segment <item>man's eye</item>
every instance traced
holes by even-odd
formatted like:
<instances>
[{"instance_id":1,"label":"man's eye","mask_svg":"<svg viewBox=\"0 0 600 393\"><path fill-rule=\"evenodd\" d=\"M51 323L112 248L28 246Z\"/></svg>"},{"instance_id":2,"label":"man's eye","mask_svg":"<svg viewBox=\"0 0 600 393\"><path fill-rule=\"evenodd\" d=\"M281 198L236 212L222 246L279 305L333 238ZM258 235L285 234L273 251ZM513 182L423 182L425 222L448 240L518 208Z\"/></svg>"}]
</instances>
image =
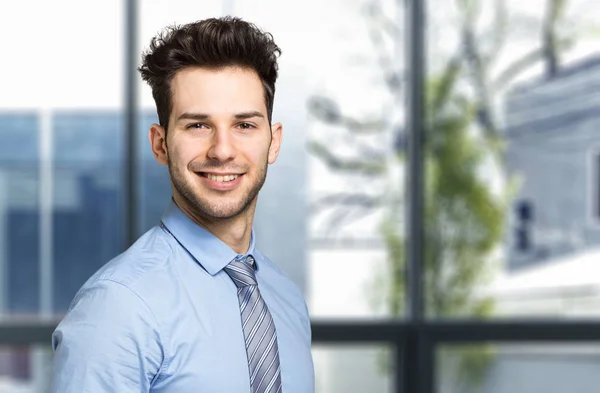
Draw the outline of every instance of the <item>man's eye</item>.
<instances>
[{"instance_id":1,"label":"man's eye","mask_svg":"<svg viewBox=\"0 0 600 393\"><path fill-rule=\"evenodd\" d=\"M252 124L244 122L239 124L240 128L245 129L251 129L255 127Z\"/></svg>"},{"instance_id":2,"label":"man's eye","mask_svg":"<svg viewBox=\"0 0 600 393\"><path fill-rule=\"evenodd\" d=\"M185 128L192 129L196 129L205 127L205 125L201 123L194 123L189 125Z\"/></svg>"}]
</instances>

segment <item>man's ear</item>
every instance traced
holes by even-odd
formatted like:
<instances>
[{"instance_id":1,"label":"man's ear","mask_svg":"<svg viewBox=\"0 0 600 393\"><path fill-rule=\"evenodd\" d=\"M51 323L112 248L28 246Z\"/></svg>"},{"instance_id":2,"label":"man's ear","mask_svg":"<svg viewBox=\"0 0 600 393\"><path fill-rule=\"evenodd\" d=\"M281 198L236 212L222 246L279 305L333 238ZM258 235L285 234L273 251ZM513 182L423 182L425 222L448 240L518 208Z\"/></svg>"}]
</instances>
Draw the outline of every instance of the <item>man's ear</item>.
<instances>
[{"instance_id":1,"label":"man's ear","mask_svg":"<svg viewBox=\"0 0 600 393\"><path fill-rule=\"evenodd\" d=\"M272 125L271 130L271 142L268 154L268 163L273 164L276 160L279 154L282 138L282 124L278 122Z\"/></svg>"},{"instance_id":2,"label":"man's ear","mask_svg":"<svg viewBox=\"0 0 600 393\"><path fill-rule=\"evenodd\" d=\"M166 140L166 132L165 128L157 124L152 124L149 130L148 136L153 154L157 162L164 165L168 165L168 154Z\"/></svg>"}]
</instances>

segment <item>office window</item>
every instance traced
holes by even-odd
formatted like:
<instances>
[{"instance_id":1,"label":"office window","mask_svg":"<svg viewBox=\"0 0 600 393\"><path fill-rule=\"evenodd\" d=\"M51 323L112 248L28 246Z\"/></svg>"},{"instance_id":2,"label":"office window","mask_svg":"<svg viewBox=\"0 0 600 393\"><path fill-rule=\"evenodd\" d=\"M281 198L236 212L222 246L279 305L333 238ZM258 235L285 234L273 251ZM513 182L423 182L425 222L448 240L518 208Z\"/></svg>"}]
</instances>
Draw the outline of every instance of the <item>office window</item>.
<instances>
[{"instance_id":1,"label":"office window","mask_svg":"<svg viewBox=\"0 0 600 393\"><path fill-rule=\"evenodd\" d=\"M304 290L313 319L313 340L318 392L401 391L413 393L568 391L592 391L597 384L597 344L600 340L598 265L599 226L585 224L600 217L600 156L587 152L600 141L597 133L600 66L596 36L600 7L593 0L477 1L334 0L299 2L228 0L203 1L179 0L168 2L141 1L137 13L140 50L161 27L224 14L239 15L272 32L283 49L274 118L284 123L284 143L279 162L269 169L269 178L260 199L256 223L260 247ZM138 130L127 130L123 116L123 41L132 31L123 28L123 2L39 1L4 6L0 28L6 38L21 32L20 40L5 40L6 51L21 61L4 63L0 79L0 237L0 342L0 391L36 393L45 391L51 356L47 346L52 327L48 319L30 319L17 334L5 320L21 314L44 315L61 314L83 279L123 248L123 213L136 208L138 235L157 223L170 194L167 170L153 161L145 134L156 116L150 90L139 81ZM423 207L424 244L406 242L405 178L415 167L406 154L411 126L406 116L424 116L422 134L425 171ZM407 294L406 249L413 246L422 250L426 317L423 321L404 311ZM130 162L123 152L124 131L138 133L139 162L134 163L138 199L130 205L121 204L124 187L120 179ZM405 88L425 72L424 87L405 97ZM406 68L407 60L427 55L426 67ZM425 113L407 112L416 102L424 94ZM419 23L419 6L426 6L426 24ZM49 36L54 45L39 45L39 37ZM427 46L419 45L419 32L426 34ZM515 216L521 224L511 229Z\"/></svg>"},{"instance_id":2,"label":"office window","mask_svg":"<svg viewBox=\"0 0 600 393\"><path fill-rule=\"evenodd\" d=\"M34 111L24 110L13 112L2 110L0 114L0 137L4 141L0 145L0 242L0 308L3 313L26 314L38 312L39 304L39 262L40 240L39 232L40 206L39 115Z\"/></svg>"},{"instance_id":3,"label":"office window","mask_svg":"<svg viewBox=\"0 0 600 393\"><path fill-rule=\"evenodd\" d=\"M116 220L123 208L120 201L121 145L122 65L123 39L122 2L117 0L86 2L71 0L15 2L0 4L0 34L5 37L0 78L2 89L0 96L0 250L0 323L4 327L18 320L27 320L32 325L42 325L66 310L76 291L100 264L115 256L122 248L119 230L123 224ZM51 335L45 334L44 349L21 342L7 343L0 351L0 391L26 393L47 391L49 365L53 354L48 349ZM11 337L4 330L1 337Z\"/></svg>"},{"instance_id":4,"label":"office window","mask_svg":"<svg viewBox=\"0 0 600 393\"><path fill-rule=\"evenodd\" d=\"M592 26L599 9L584 1L570 1L561 8L551 1L517 2L454 2L428 1L428 21L427 122L425 156L426 175L425 250L426 283L428 315L444 318L466 316L481 319L508 316L518 308L518 302L538 305L535 315L574 315L568 307L556 309L554 295L548 295L547 302L538 302L540 293L565 294L560 304L583 301L578 295L590 282L584 268L595 258L600 239L600 226L589 226L589 214L599 215L597 170L600 163L597 153L589 160L589 148L600 141L598 134L597 88L600 84L600 61L598 47L586 33L573 34L573 44L567 48L556 44L546 51L534 52L548 46L547 38L567 39L566 25ZM568 296L561 279L551 280L550 270L562 277L577 274ZM592 193L591 213L588 204L588 164L592 173L589 187ZM600 316L600 311L588 309L589 316Z\"/></svg>"},{"instance_id":5,"label":"office window","mask_svg":"<svg viewBox=\"0 0 600 393\"><path fill-rule=\"evenodd\" d=\"M117 111L59 111L52 116L54 141L54 162L53 181L54 187L53 210L53 249L52 262L54 269L53 283L54 309L57 313L67 309L76 292L91 275L104 264L121 252L123 248L123 224L124 214L122 189L123 155L121 149L123 130L121 113Z\"/></svg>"},{"instance_id":6,"label":"office window","mask_svg":"<svg viewBox=\"0 0 600 393\"><path fill-rule=\"evenodd\" d=\"M567 391L578 392L592 391L600 381L598 371L600 370L599 347L593 343L577 344L554 343L550 344L534 344L528 343L510 344L496 345L445 345L438 350L436 359L440 372L435 393L454 393L474 391L482 393L526 393L537 392L560 393ZM460 367L461 361L471 358L470 368ZM478 356L480 360L479 364L474 363Z\"/></svg>"},{"instance_id":7,"label":"office window","mask_svg":"<svg viewBox=\"0 0 600 393\"><path fill-rule=\"evenodd\" d=\"M387 345L369 345L361 344L343 345L337 344L335 345L314 345L312 352L316 373L315 378L316 392L338 393L355 392L366 392L389 393L393 392L393 383L389 370L392 366L392 352Z\"/></svg>"}]
</instances>

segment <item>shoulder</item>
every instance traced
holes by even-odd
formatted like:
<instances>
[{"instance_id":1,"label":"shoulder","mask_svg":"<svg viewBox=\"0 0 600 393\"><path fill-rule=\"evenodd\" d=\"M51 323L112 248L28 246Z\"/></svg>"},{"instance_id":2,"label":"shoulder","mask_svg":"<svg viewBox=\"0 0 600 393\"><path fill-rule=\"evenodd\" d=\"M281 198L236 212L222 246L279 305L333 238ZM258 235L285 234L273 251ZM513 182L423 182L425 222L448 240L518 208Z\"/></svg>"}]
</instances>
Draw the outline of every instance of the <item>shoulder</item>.
<instances>
[{"instance_id":1,"label":"shoulder","mask_svg":"<svg viewBox=\"0 0 600 393\"><path fill-rule=\"evenodd\" d=\"M81 288L75 297L74 302L92 289L101 287L107 290L120 291L119 287L127 288L131 294L143 299L155 290L157 285L168 286L169 278L172 274L172 267L170 262L175 255L176 251L171 237L163 231L160 227L156 226L140 237L134 244L121 254L108 262L92 275Z\"/></svg>"},{"instance_id":2,"label":"shoulder","mask_svg":"<svg viewBox=\"0 0 600 393\"><path fill-rule=\"evenodd\" d=\"M174 280L170 261L173 259L175 250L170 242L169 236L157 226L149 230L124 252L108 262L86 281L76 294L67 311L67 315L77 310L85 314L87 319L92 319L96 314L99 318L106 317L102 312L110 314L128 313L132 317L137 314L145 314L152 319L156 319L152 296L158 287L167 289ZM135 314L130 312L136 310Z\"/></svg>"},{"instance_id":3,"label":"shoulder","mask_svg":"<svg viewBox=\"0 0 600 393\"><path fill-rule=\"evenodd\" d=\"M118 323L117 318L146 320L148 324L160 330L165 321L166 310L173 304L173 298L177 297L177 290L179 283L174 261L181 251L173 243L174 239L159 227L154 227L138 239L130 248L107 263L88 279L76 294L67 311L67 315L78 314L88 322L98 318L106 318L107 323Z\"/></svg>"},{"instance_id":4,"label":"shoulder","mask_svg":"<svg viewBox=\"0 0 600 393\"><path fill-rule=\"evenodd\" d=\"M167 355L164 350L164 340L159 322L147 303L137 294L125 285L109 279L99 279L79 291L69 310L52 334L52 347L54 351L53 382L53 392L88 391L104 391L109 384L112 391L148 391L151 381L159 374Z\"/></svg>"},{"instance_id":5,"label":"shoulder","mask_svg":"<svg viewBox=\"0 0 600 393\"><path fill-rule=\"evenodd\" d=\"M128 355L140 352L140 365L132 358L127 360L129 365L143 366L147 368L149 375L157 373L163 359L168 356L164 348L165 342L165 333L163 305L156 299L168 298L169 287L176 285L171 262L177 249L170 243L168 236L159 227L155 227L142 236L127 250L100 268L79 290L72 301L67 312L53 333L52 340L57 358L71 369L76 368L74 357L89 357L94 356L99 365L113 357L120 358L123 348ZM105 348L101 353L95 350L100 348Z\"/></svg>"}]
</instances>

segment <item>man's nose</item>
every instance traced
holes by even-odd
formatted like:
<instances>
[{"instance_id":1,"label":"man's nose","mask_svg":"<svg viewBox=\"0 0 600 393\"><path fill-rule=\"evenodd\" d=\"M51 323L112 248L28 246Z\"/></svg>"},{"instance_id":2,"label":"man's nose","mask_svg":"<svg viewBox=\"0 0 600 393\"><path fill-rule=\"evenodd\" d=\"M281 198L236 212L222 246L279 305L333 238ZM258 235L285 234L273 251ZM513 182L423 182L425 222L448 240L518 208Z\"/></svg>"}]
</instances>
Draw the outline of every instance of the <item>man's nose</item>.
<instances>
[{"instance_id":1,"label":"man's nose","mask_svg":"<svg viewBox=\"0 0 600 393\"><path fill-rule=\"evenodd\" d=\"M224 128L220 128L215 131L212 138L211 145L208 152L208 157L215 160L222 161L227 161L235 158L236 152L235 146L232 134L228 129Z\"/></svg>"}]
</instances>

